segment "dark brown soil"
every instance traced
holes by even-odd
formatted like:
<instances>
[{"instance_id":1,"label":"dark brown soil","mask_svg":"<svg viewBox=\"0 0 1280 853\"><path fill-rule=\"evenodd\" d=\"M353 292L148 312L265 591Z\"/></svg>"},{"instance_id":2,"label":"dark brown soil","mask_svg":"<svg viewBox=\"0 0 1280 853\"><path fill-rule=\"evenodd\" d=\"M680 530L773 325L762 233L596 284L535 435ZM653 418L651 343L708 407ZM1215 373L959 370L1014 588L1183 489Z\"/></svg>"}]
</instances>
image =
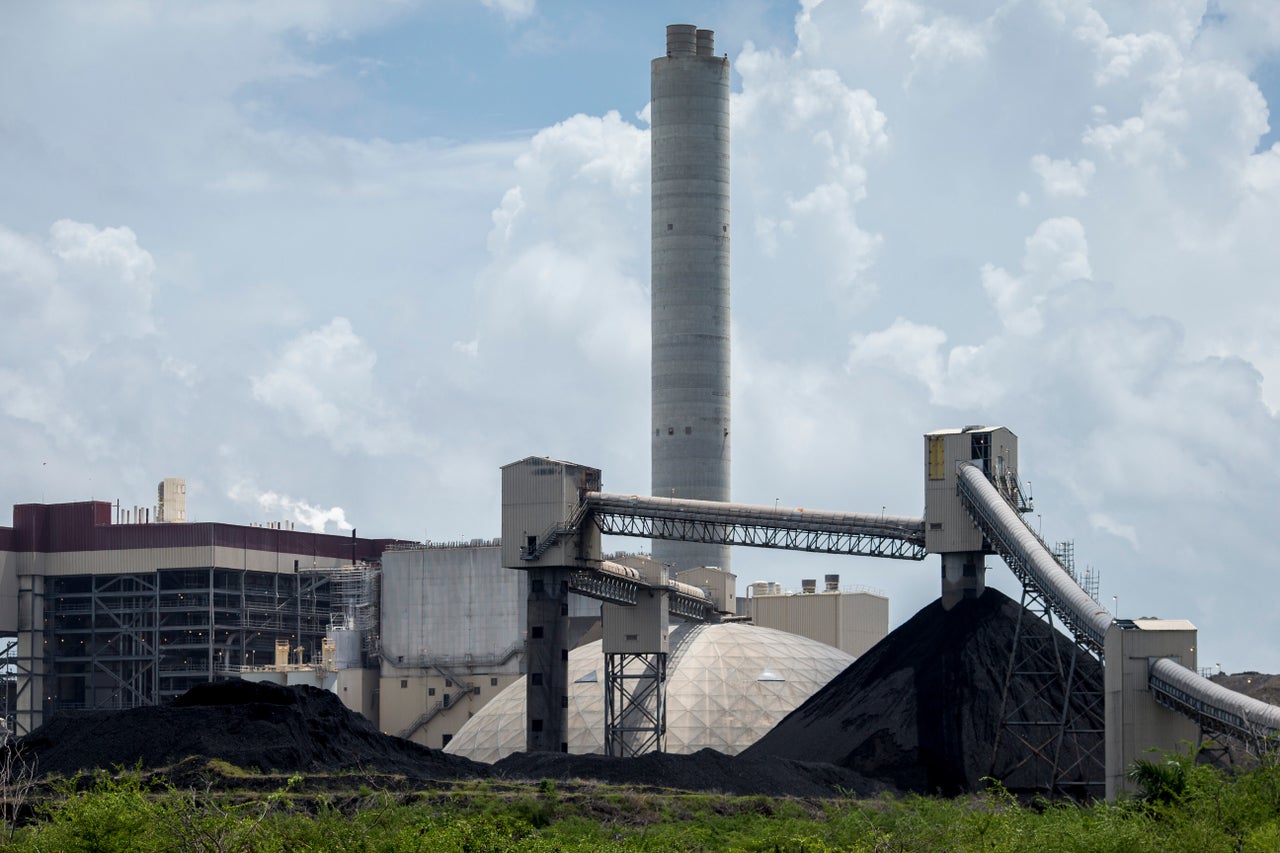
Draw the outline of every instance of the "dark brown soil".
<instances>
[{"instance_id":1,"label":"dark brown soil","mask_svg":"<svg viewBox=\"0 0 1280 853\"><path fill-rule=\"evenodd\" d=\"M1060 718L1064 696L1061 678L1025 676L1012 683L1008 705L1021 725L1014 730L1002 727L1001 697L1017 625L1022 619L1022 650L1069 661L1074 646L1069 639L1023 612L1018 604L992 588L979 599L963 601L947 612L935 601L890 634L742 754L747 758L777 757L805 761L828 761L904 790L949 796L981 789L985 775L999 777L1010 790L1033 790L1049 786L1048 763L1037 761L1029 743L1045 754L1052 727L1034 724ZM1078 683L1089 689L1077 694L1069 711L1070 729L1100 728L1102 669L1096 661L1081 654L1076 660ZM1077 748L1097 759L1083 762L1080 782L1101 781L1101 734L1075 734L1068 744L1068 754Z\"/></svg>"}]
</instances>

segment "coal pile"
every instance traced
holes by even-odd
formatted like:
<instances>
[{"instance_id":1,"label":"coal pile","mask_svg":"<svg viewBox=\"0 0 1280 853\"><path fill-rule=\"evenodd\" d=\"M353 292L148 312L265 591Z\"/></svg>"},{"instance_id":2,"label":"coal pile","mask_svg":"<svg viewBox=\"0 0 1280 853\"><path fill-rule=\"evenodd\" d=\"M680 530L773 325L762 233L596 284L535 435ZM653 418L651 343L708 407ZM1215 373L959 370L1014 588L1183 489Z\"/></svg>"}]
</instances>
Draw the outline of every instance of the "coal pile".
<instances>
[{"instance_id":1,"label":"coal pile","mask_svg":"<svg viewBox=\"0 0 1280 853\"><path fill-rule=\"evenodd\" d=\"M415 780L495 778L514 780L583 780L627 786L747 795L829 797L844 793L874 795L887 787L848 769L772 758L744 759L706 749L694 755L653 754L631 759L552 753L519 753L492 767L381 733L366 718L347 709L334 693L307 686L283 686L234 680L197 686L167 705L115 711L88 712L58 716L19 742L24 753L35 757L39 774L70 776L80 771L139 767L148 770L185 766L191 757L222 760L241 768L280 772L334 773L355 772L400 774Z\"/></svg>"},{"instance_id":2,"label":"coal pile","mask_svg":"<svg viewBox=\"0 0 1280 853\"><path fill-rule=\"evenodd\" d=\"M1021 619L1022 649L1070 660L1074 644L995 589L988 589L980 598L964 600L948 612L935 600L875 646L741 755L749 760L770 757L812 762L827 761L903 790L951 796L983 788L982 778L993 774L1014 791L1045 787L1050 771L1001 721L1001 698L1016 631ZM1070 735L1063 756L1101 756L1101 734L1081 731L1100 728L1102 668L1094 659L1079 653L1076 658L1077 687L1068 715ZM1006 707L1021 708L1023 722L1036 722L1061 712L1065 689L1058 678L1023 678L1013 681ZM1101 780L1101 763L1082 759L1073 770L1083 783ZM1021 727L1017 733L1040 748L1052 733L1046 725Z\"/></svg>"},{"instance_id":3,"label":"coal pile","mask_svg":"<svg viewBox=\"0 0 1280 853\"><path fill-rule=\"evenodd\" d=\"M839 795L873 796L890 789L888 785L869 779L854 771L824 763L809 763L774 757L749 758L727 755L711 749L704 749L692 754L652 753L633 758L555 753L516 753L492 765L495 775L503 778L529 780L552 779L560 781L591 780L603 783L653 789L711 792L742 796L797 797L827 798Z\"/></svg>"},{"instance_id":4,"label":"coal pile","mask_svg":"<svg viewBox=\"0 0 1280 853\"><path fill-rule=\"evenodd\" d=\"M150 769L170 766L192 755L221 760L242 768L269 771L335 772L358 771L402 774L423 780L488 777L490 767L381 733L366 718L347 709L335 694L309 686L284 686L235 680L199 685L167 705L115 711L97 711L57 716L19 742L27 754L34 753L40 775L72 775L78 771L140 766Z\"/></svg>"},{"instance_id":5,"label":"coal pile","mask_svg":"<svg viewBox=\"0 0 1280 853\"><path fill-rule=\"evenodd\" d=\"M1235 674L1219 673L1212 677L1213 682L1234 691L1274 705L1280 705L1280 675L1266 674L1254 671L1247 671Z\"/></svg>"}]
</instances>

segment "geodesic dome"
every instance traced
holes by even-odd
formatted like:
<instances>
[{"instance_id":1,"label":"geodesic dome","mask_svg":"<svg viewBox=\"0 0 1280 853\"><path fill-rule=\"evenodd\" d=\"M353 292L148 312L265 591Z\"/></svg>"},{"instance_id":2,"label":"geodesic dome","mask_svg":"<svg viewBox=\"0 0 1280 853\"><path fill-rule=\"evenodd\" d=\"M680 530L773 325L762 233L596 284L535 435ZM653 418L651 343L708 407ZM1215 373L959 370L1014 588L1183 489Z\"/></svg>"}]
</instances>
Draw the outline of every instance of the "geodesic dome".
<instances>
[{"instance_id":1,"label":"geodesic dome","mask_svg":"<svg viewBox=\"0 0 1280 853\"><path fill-rule=\"evenodd\" d=\"M667 683L667 753L688 754L707 747L732 755L748 747L855 660L841 650L802 636L744 623L674 625L671 633ZM491 763L525 749L525 680L510 684L471 718L450 741L444 751ZM571 650L569 657L569 751L575 754L604 753L604 659L600 640Z\"/></svg>"}]
</instances>

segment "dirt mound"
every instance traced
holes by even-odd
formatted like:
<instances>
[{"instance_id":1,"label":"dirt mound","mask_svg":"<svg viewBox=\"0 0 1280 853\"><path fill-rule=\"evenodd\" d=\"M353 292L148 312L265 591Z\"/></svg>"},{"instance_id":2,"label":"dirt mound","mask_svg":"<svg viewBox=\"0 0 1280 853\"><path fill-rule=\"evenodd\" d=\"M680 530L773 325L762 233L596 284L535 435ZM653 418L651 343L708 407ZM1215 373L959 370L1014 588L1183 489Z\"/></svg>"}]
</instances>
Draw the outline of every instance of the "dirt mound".
<instances>
[{"instance_id":1,"label":"dirt mound","mask_svg":"<svg viewBox=\"0 0 1280 853\"><path fill-rule=\"evenodd\" d=\"M982 777L994 774L1013 790L1042 787L1048 774L1042 763L1025 761L1031 750L1007 729L1001 734L997 750L1002 689L1020 619L1023 649L1070 659L1073 643L1023 611L1018 604L992 588L979 598L960 602L950 612L934 601L881 641L742 754L747 758L777 757L809 762L828 761L905 790L953 795L982 788ZM1061 712L1064 691L1060 679L1023 677L1012 684L1008 707L1021 708L1024 723L1017 734L1041 747L1050 727L1033 725L1041 719L1056 719ZM1069 712L1070 729L1099 728L1101 706L1089 703L1087 690L1076 694ZM1078 655L1076 678L1100 700L1103 669L1093 658ZM1100 734L1076 732L1068 746L1088 755L1099 754ZM1085 776L1100 775L1101 764L1081 762Z\"/></svg>"},{"instance_id":2,"label":"dirt mound","mask_svg":"<svg viewBox=\"0 0 1280 853\"><path fill-rule=\"evenodd\" d=\"M35 754L39 773L70 775L78 771L122 766L165 767L192 755L224 760L238 767L280 771L329 772L363 769L427 779L475 778L489 775L489 767L381 733L366 718L347 709L335 694L309 686L283 686L234 680L199 685L167 705L115 711L96 711L58 716L20 740L24 749Z\"/></svg>"},{"instance_id":3,"label":"dirt mound","mask_svg":"<svg viewBox=\"0 0 1280 853\"><path fill-rule=\"evenodd\" d=\"M793 796L822 798L843 795L873 796L890 788L853 771L828 764L808 763L773 757L754 758L732 757L711 749L704 749L688 755L653 753L633 758L618 758L600 755L571 755L559 753L516 753L492 765L495 774L503 778L535 781L546 778L564 781L580 779L645 788L713 792L735 795Z\"/></svg>"}]
</instances>

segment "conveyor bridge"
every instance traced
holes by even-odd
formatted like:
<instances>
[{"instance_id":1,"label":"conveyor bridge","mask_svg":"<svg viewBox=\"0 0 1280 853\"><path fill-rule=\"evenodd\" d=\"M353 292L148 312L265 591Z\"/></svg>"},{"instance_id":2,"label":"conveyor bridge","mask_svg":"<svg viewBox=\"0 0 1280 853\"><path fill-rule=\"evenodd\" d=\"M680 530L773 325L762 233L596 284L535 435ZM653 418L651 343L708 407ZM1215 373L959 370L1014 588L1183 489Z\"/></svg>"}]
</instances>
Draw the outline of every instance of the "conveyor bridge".
<instances>
[{"instance_id":1,"label":"conveyor bridge","mask_svg":"<svg viewBox=\"0 0 1280 853\"><path fill-rule=\"evenodd\" d=\"M954 466L954 490L930 491L938 501L959 500L958 514L972 520L972 535L954 526L954 519L926 507L926 518L808 510L797 508L604 493L598 490L599 471L533 457L523 463L536 476L554 463L567 471L565 482L585 471L589 476L555 515L543 514L539 527L558 517L537 536L525 534L518 561L532 571L552 548L567 571L567 588L606 602L633 606L642 591L656 589L636 571L588 555L581 542L592 537L596 550L602 534L919 561L935 550L946 555L949 547L933 548L933 530L957 530L973 536L973 543L955 550L999 554L1024 587L1024 607L1032 599L1047 619L1057 618L1080 650L1104 664L1110 643L1120 650L1131 640L1111 614L1083 589L1070 572L1025 521L1020 509L997 484L1012 478L1015 447L982 439L987 427L948 432L958 446L973 436L973 458L961 457ZM1164 651L1145 661L1140 689L1125 674L1123 701L1153 701L1197 723L1202 731L1234 737L1259 750L1273 745L1280 730L1280 709L1216 685ZM712 619L712 602L698 589L669 581L665 587L670 613L693 619ZM1107 674L1107 760L1108 795L1112 795L1119 761L1113 760L1111 739L1130 736L1113 733L1111 674ZM951 480L935 447L946 449L942 441L927 442L928 481ZM1068 682L1077 668L1071 660L1059 668ZM1150 638L1156 635L1149 625L1138 625ZM514 475L522 473L515 463L507 469ZM1193 637L1195 627L1184 623Z\"/></svg>"}]
</instances>

